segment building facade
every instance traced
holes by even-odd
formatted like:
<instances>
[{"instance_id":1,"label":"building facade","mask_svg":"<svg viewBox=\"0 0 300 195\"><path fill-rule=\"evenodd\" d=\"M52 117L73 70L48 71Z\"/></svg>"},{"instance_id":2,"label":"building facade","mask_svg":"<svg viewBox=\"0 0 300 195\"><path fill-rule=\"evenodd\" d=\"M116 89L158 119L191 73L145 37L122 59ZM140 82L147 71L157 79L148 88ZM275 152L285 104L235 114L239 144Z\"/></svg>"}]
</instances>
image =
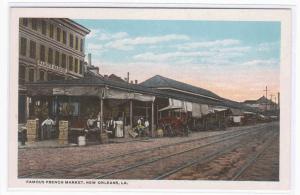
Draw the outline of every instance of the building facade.
<instances>
[{"instance_id":1,"label":"building facade","mask_svg":"<svg viewBox=\"0 0 300 195\"><path fill-rule=\"evenodd\" d=\"M24 84L27 83L39 81L60 80L82 78L84 75L84 62L85 54L84 50L85 36L91 31L76 22L66 18L21 18L19 22L19 122L24 122L26 109L26 88Z\"/></svg>"},{"instance_id":2,"label":"building facade","mask_svg":"<svg viewBox=\"0 0 300 195\"><path fill-rule=\"evenodd\" d=\"M252 107L260 110L261 111L269 111L278 110L278 105L274 102L269 99L268 99L264 96L260 97L259 99L255 100L247 100L243 102L245 104L250 107Z\"/></svg>"}]
</instances>

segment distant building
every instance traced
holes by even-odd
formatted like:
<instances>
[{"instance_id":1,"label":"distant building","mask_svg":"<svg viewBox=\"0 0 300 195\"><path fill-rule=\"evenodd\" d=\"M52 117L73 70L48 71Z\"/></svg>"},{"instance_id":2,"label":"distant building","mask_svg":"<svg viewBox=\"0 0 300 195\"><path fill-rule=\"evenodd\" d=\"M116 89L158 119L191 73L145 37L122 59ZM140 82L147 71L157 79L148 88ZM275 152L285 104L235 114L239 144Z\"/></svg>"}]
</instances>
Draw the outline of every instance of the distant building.
<instances>
[{"instance_id":1,"label":"distant building","mask_svg":"<svg viewBox=\"0 0 300 195\"><path fill-rule=\"evenodd\" d=\"M114 81L123 82L127 82L120 77L114 74L112 74L108 76L108 78Z\"/></svg>"},{"instance_id":2,"label":"distant building","mask_svg":"<svg viewBox=\"0 0 300 195\"><path fill-rule=\"evenodd\" d=\"M244 101L244 105L245 103L246 105L251 107L256 108L262 111L275 110L277 109L277 104L272 101L268 99L264 96L260 97L259 99L255 100L248 100Z\"/></svg>"},{"instance_id":3,"label":"distant building","mask_svg":"<svg viewBox=\"0 0 300 195\"><path fill-rule=\"evenodd\" d=\"M25 116L21 114L24 113L26 97L26 88L24 84L27 83L39 81L58 80L81 78L84 76L84 60L85 56L84 49L85 36L91 31L72 20L65 18L21 18L19 22L19 109L20 111L19 122L24 121Z\"/></svg>"}]
</instances>

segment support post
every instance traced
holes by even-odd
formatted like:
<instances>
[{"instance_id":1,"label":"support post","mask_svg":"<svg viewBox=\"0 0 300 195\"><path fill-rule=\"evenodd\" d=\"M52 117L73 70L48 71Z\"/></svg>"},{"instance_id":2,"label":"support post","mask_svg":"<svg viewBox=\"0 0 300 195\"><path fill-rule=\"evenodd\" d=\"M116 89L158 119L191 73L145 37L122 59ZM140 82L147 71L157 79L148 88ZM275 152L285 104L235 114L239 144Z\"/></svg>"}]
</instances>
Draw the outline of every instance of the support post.
<instances>
[{"instance_id":1,"label":"support post","mask_svg":"<svg viewBox=\"0 0 300 195\"><path fill-rule=\"evenodd\" d=\"M145 114L145 118L149 120L148 117L148 105L146 101Z\"/></svg>"},{"instance_id":2,"label":"support post","mask_svg":"<svg viewBox=\"0 0 300 195\"><path fill-rule=\"evenodd\" d=\"M55 96L55 105L56 103L55 108L56 108L55 111L55 121L59 121L59 115L58 117L59 109L58 96Z\"/></svg>"},{"instance_id":3,"label":"support post","mask_svg":"<svg viewBox=\"0 0 300 195\"><path fill-rule=\"evenodd\" d=\"M26 96L25 111L25 120L27 121L29 119L30 115L30 97Z\"/></svg>"},{"instance_id":4,"label":"support post","mask_svg":"<svg viewBox=\"0 0 300 195\"><path fill-rule=\"evenodd\" d=\"M48 72L46 70L44 73L44 81L48 81Z\"/></svg>"},{"instance_id":5,"label":"support post","mask_svg":"<svg viewBox=\"0 0 300 195\"><path fill-rule=\"evenodd\" d=\"M133 126L133 103L131 99L130 101L130 123L131 129Z\"/></svg>"},{"instance_id":6,"label":"support post","mask_svg":"<svg viewBox=\"0 0 300 195\"><path fill-rule=\"evenodd\" d=\"M158 128L158 122L159 124L158 119L158 104L156 107L156 125Z\"/></svg>"},{"instance_id":7,"label":"support post","mask_svg":"<svg viewBox=\"0 0 300 195\"><path fill-rule=\"evenodd\" d=\"M25 69L25 82L28 82L29 80L29 68L27 66Z\"/></svg>"},{"instance_id":8,"label":"support post","mask_svg":"<svg viewBox=\"0 0 300 195\"><path fill-rule=\"evenodd\" d=\"M154 101L152 101L151 110L151 132L153 138L154 136Z\"/></svg>"},{"instance_id":9,"label":"support post","mask_svg":"<svg viewBox=\"0 0 300 195\"><path fill-rule=\"evenodd\" d=\"M103 99L101 96L100 101L100 117L99 115L100 125L99 126L101 134L103 131Z\"/></svg>"}]
</instances>

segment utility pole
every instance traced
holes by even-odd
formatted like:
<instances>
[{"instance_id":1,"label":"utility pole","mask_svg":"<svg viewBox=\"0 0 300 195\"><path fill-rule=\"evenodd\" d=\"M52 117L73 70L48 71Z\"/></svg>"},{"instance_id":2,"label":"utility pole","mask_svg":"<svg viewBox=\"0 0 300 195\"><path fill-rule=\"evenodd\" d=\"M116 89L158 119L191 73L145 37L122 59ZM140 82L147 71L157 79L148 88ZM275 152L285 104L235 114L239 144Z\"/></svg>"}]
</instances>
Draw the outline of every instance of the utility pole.
<instances>
[{"instance_id":1,"label":"utility pole","mask_svg":"<svg viewBox=\"0 0 300 195\"><path fill-rule=\"evenodd\" d=\"M268 92L267 85L265 89L266 90L262 90L266 92L266 96L265 96L267 99L267 90Z\"/></svg>"}]
</instances>

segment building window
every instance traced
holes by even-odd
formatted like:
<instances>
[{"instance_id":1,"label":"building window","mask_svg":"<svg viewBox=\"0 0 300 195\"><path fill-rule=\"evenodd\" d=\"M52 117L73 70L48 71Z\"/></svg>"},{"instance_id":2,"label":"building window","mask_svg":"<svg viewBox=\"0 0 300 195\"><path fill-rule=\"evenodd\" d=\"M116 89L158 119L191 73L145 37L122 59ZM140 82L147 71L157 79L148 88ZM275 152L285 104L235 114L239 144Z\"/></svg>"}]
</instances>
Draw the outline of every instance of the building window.
<instances>
[{"instance_id":1,"label":"building window","mask_svg":"<svg viewBox=\"0 0 300 195\"><path fill-rule=\"evenodd\" d=\"M57 51L55 51L55 65L58 66L59 66L59 52Z\"/></svg>"},{"instance_id":2,"label":"building window","mask_svg":"<svg viewBox=\"0 0 300 195\"><path fill-rule=\"evenodd\" d=\"M75 39L75 49L78 50L78 47L79 41L77 36Z\"/></svg>"},{"instance_id":3,"label":"building window","mask_svg":"<svg viewBox=\"0 0 300 195\"><path fill-rule=\"evenodd\" d=\"M61 30L62 29L58 28L57 27L56 36L57 41L59 41L60 43L61 37Z\"/></svg>"},{"instance_id":4,"label":"building window","mask_svg":"<svg viewBox=\"0 0 300 195\"><path fill-rule=\"evenodd\" d=\"M50 24L50 30L49 28L50 32L49 34L50 38L53 38L54 34L54 28L53 24Z\"/></svg>"},{"instance_id":5,"label":"building window","mask_svg":"<svg viewBox=\"0 0 300 195\"><path fill-rule=\"evenodd\" d=\"M26 26L27 28L28 24L28 18L23 18L22 21L23 26Z\"/></svg>"},{"instance_id":6,"label":"building window","mask_svg":"<svg viewBox=\"0 0 300 195\"><path fill-rule=\"evenodd\" d=\"M45 35L46 35L47 27L46 21L42 20L42 34Z\"/></svg>"},{"instance_id":7,"label":"building window","mask_svg":"<svg viewBox=\"0 0 300 195\"><path fill-rule=\"evenodd\" d=\"M74 72L78 73L78 59L75 58L75 68Z\"/></svg>"},{"instance_id":8,"label":"building window","mask_svg":"<svg viewBox=\"0 0 300 195\"><path fill-rule=\"evenodd\" d=\"M46 62L45 61L45 46L44 45L40 45L40 61Z\"/></svg>"},{"instance_id":9,"label":"building window","mask_svg":"<svg viewBox=\"0 0 300 195\"><path fill-rule=\"evenodd\" d=\"M40 71L40 79L41 81L45 81L45 72L44 71Z\"/></svg>"},{"instance_id":10,"label":"building window","mask_svg":"<svg viewBox=\"0 0 300 195\"><path fill-rule=\"evenodd\" d=\"M32 21L32 28L33 30L37 30L37 24L38 20L36 18L32 18L31 23Z\"/></svg>"},{"instance_id":11,"label":"building window","mask_svg":"<svg viewBox=\"0 0 300 195\"><path fill-rule=\"evenodd\" d=\"M27 44L27 39L23 37L21 37L21 42L20 51L21 55L26 56Z\"/></svg>"},{"instance_id":12,"label":"building window","mask_svg":"<svg viewBox=\"0 0 300 195\"><path fill-rule=\"evenodd\" d=\"M73 57L71 56L69 56L69 70L72 71L73 71Z\"/></svg>"},{"instance_id":13,"label":"building window","mask_svg":"<svg viewBox=\"0 0 300 195\"><path fill-rule=\"evenodd\" d=\"M66 44L67 37L65 36L67 36L66 31L63 31L63 38L62 36L63 40L63 43Z\"/></svg>"},{"instance_id":14,"label":"building window","mask_svg":"<svg viewBox=\"0 0 300 195\"><path fill-rule=\"evenodd\" d=\"M30 41L30 58L31 58L35 59L36 57L36 42L35 42L31 40Z\"/></svg>"},{"instance_id":15,"label":"building window","mask_svg":"<svg viewBox=\"0 0 300 195\"><path fill-rule=\"evenodd\" d=\"M34 70L33 69L29 69L29 82L33 82L34 80Z\"/></svg>"},{"instance_id":16,"label":"building window","mask_svg":"<svg viewBox=\"0 0 300 195\"><path fill-rule=\"evenodd\" d=\"M33 30L37 30L37 25L38 21L37 18L32 18L31 21L31 27Z\"/></svg>"},{"instance_id":17,"label":"building window","mask_svg":"<svg viewBox=\"0 0 300 195\"><path fill-rule=\"evenodd\" d=\"M81 59L79 69L79 73L82 74L83 72L83 61Z\"/></svg>"},{"instance_id":18,"label":"building window","mask_svg":"<svg viewBox=\"0 0 300 195\"><path fill-rule=\"evenodd\" d=\"M80 51L83 52L83 39L80 39Z\"/></svg>"},{"instance_id":19,"label":"building window","mask_svg":"<svg viewBox=\"0 0 300 195\"><path fill-rule=\"evenodd\" d=\"M53 74L49 72L47 74L47 80L49 81L53 80Z\"/></svg>"},{"instance_id":20,"label":"building window","mask_svg":"<svg viewBox=\"0 0 300 195\"><path fill-rule=\"evenodd\" d=\"M19 66L19 81L20 83L24 83L25 81L25 72L26 70L24 66Z\"/></svg>"},{"instance_id":21,"label":"building window","mask_svg":"<svg viewBox=\"0 0 300 195\"><path fill-rule=\"evenodd\" d=\"M72 34L70 34L69 39L69 45L72 49L73 47L73 39L74 39Z\"/></svg>"},{"instance_id":22,"label":"building window","mask_svg":"<svg viewBox=\"0 0 300 195\"><path fill-rule=\"evenodd\" d=\"M62 68L66 68L66 55L64 54L62 54L62 59L61 64Z\"/></svg>"},{"instance_id":23,"label":"building window","mask_svg":"<svg viewBox=\"0 0 300 195\"><path fill-rule=\"evenodd\" d=\"M50 47L48 50L48 63L51 64L53 63L53 51Z\"/></svg>"}]
</instances>

